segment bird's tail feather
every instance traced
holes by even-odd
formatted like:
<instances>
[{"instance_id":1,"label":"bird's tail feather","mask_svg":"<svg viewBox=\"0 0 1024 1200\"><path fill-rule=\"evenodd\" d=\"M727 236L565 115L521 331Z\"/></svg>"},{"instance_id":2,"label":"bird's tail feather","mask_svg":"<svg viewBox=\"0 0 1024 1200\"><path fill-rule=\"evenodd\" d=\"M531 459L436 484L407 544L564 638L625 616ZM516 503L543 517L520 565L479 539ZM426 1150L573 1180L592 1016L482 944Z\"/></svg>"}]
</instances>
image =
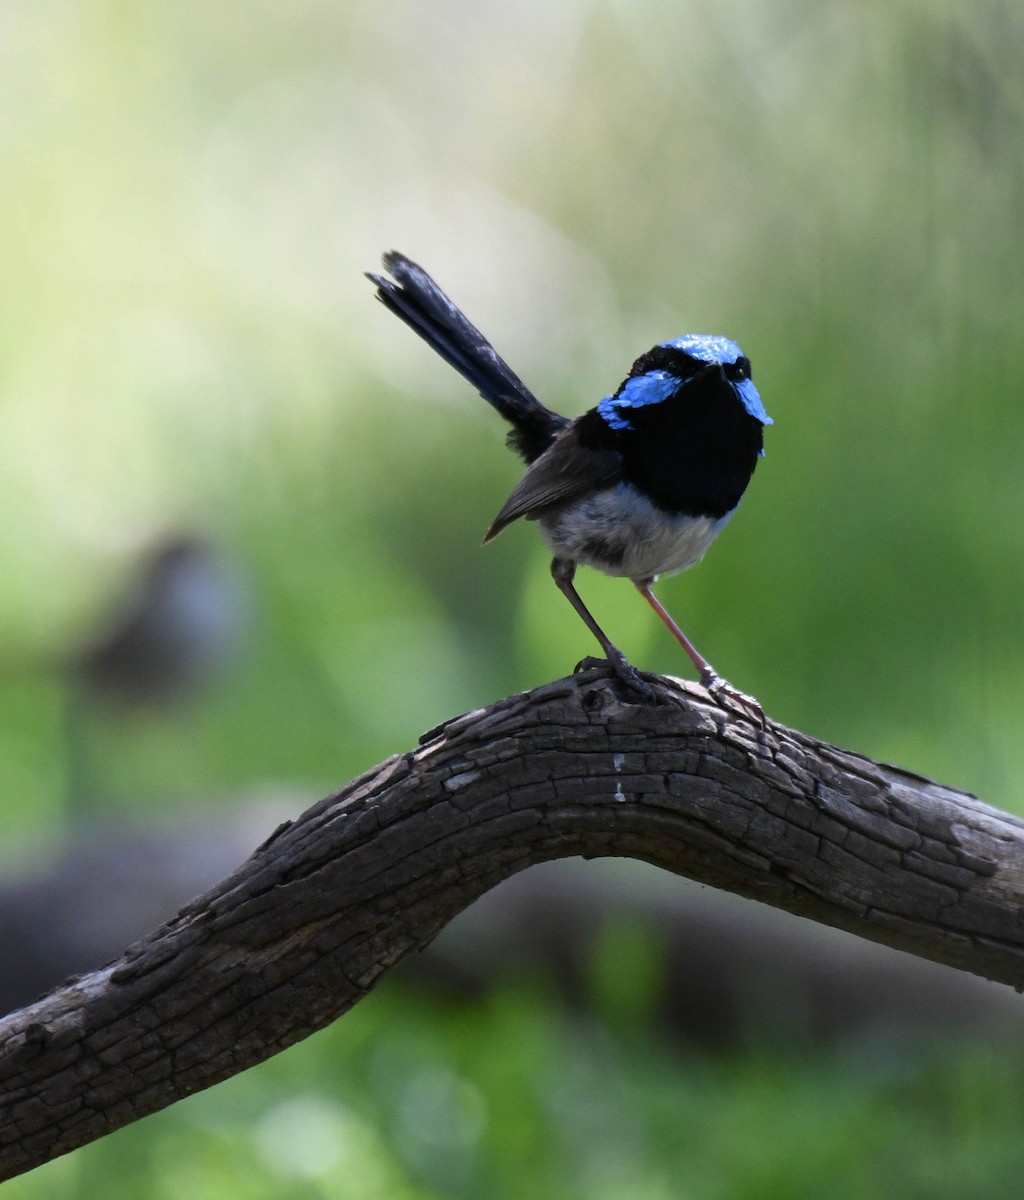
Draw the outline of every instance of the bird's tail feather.
<instances>
[{"instance_id":1,"label":"bird's tail feather","mask_svg":"<svg viewBox=\"0 0 1024 1200\"><path fill-rule=\"evenodd\" d=\"M485 338L423 269L399 253L393 251L384 255L383 264L394 280L368 272L367 276L377 287L378 300L407 324L468 381L512 426L508 442L527 462L531 462L547 448L558 431L568 423L567 419L547 409L508 366Z\"/></svg>"}]
</instances>

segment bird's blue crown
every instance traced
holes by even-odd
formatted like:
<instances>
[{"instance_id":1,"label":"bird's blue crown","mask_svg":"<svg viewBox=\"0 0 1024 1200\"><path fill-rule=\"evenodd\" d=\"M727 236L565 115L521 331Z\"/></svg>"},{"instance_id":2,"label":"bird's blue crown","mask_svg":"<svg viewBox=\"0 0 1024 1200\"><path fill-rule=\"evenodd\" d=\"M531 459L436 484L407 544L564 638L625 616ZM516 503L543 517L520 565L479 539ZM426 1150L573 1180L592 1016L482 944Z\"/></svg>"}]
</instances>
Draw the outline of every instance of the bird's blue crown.
<instances>
[{"instance_id":1,"label":"bird's blue crown","mask_svg":"<svg viewBox=\"0 0 1024 1200\"><path fill-rule=\"evenodd\" d=\"M629 378L615 395L604 399L597 406L598 412L611 428L621 430L633 428L624 410L662 402L675 394L696 376L704 374L699 368L686 376L664 369L657 369ZM713 366L734 366L744 357L740 348L734 341L718 335L688 334L660 344L660 348L679 351L695 362ZM749 377L727 380L748 413L763 425L774 424L765 409L755 386Z\"/></svg>"}]
</instances>

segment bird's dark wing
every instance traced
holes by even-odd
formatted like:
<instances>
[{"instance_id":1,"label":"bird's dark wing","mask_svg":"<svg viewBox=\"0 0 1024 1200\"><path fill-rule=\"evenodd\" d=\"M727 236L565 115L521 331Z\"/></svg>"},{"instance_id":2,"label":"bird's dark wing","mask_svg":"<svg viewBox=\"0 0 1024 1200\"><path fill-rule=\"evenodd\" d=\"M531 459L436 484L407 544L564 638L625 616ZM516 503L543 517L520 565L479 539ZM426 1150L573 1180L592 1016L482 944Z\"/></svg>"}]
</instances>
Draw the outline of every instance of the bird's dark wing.
<instances>
[{"instance_id":1,"label":"bird's dark wing","mask_svg":"<svg viewBox=\"0 0 1024 1200\"><path fill-rule=\"evenodd\" d=\"M469 321L426 271L400 253L393 251L384 255L383 263L395 281L369 272L367 276L377 287L378 299L409 326L480 392L483 397L513 426L508 443L528 462L532 462L550 445L558 431L568 425L568 419L547 409L533 394L497 353L487 339Z\"/></svg>"},{"instance_id":2,"label":"bird's dark wing","mask_svg":"<svg viewBox=\"0 0 1024 1200\"><path fill-rule=\"evenodd\" d=\"M559 434L549 449L533 462L496 516L484 538L485 543L501 532L504 527L518 518L536 519L549 510L614 484L621 478L622 459L619 453L611 449L596 449L582 446L576 436L574 425Z\"/></svg>"}]
</instances>

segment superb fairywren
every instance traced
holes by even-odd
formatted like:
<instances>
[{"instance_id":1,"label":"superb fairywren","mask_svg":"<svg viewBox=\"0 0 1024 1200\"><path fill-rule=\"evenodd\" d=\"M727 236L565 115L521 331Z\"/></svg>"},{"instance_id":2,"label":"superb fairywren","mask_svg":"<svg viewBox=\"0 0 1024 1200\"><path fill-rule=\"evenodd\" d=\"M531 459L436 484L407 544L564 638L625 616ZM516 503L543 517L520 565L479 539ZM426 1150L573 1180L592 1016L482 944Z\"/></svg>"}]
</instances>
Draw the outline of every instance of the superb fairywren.
<instances>
[{"instance_id":1,"label":"superb fairywren","mask_svg":"<svg viewBox=\"0 0 1024 1200\"><path fill-rule=\"evenodd\" d=\"M658 345L637 359L618 391L572 421L546 408L530 391L426 272L396 251L382 259L393 280L369 273L379 299L459 371L512 426L507 441L530 466L487 530L485 543L520 516L536 522L553 555L552 578L599 642L620 677L645 694L650 691L595 620L572 584L578 563L631 580L693 661L704 687L730 695L761 713L758 705L718 677L650 590L656 577L688 569L701 558L735 511L763 451L762 427L771 423L751 378L749 361L734 342L719 336L689 334Z\"/></svg>"}]
</instances>

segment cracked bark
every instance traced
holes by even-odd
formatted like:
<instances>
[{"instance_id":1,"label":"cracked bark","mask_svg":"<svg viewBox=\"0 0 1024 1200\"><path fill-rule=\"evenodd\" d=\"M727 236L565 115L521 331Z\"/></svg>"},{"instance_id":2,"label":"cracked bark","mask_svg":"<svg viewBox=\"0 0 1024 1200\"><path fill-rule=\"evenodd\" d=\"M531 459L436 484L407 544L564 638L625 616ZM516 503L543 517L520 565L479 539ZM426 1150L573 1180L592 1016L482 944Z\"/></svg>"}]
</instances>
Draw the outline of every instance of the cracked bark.
<instances>
[{"instance_id":1,"label":"cracked bark","mask_svg":"<svg viewBox=\"0 0 1024 1200\"><path fill-rule=\"evenodd\" d=\"M18 1174L254 1065L326 1025L354 1005L402 955L428 942L444 924L496 883L534 863L570 856L627 856L988 978L1024 988L1024 821L919 776L835 748L770 722L761 730L748 717L714 706L699 687L657 678L658 704L636 704L604 670L592 669L453 720L424 736L418 749L386 761L279 829L237 871L106 967L67 984L0 1022L0 1180Z\"/></svg>"}]
</instances>

